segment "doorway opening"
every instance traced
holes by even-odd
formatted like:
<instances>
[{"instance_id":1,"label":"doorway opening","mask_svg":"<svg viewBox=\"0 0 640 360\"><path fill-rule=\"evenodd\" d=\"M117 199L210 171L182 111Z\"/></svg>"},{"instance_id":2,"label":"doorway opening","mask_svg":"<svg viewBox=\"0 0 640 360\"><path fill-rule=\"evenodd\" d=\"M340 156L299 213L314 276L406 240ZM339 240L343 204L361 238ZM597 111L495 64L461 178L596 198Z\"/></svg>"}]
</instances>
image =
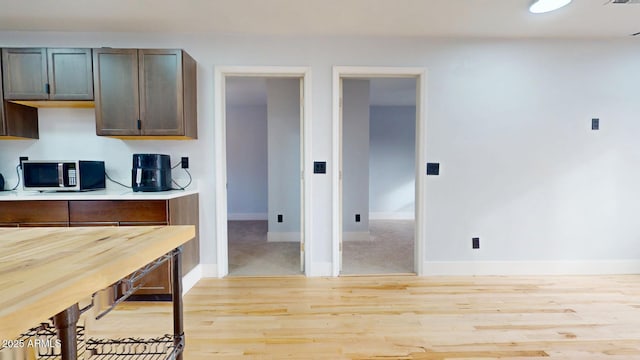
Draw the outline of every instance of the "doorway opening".
<instances>
[{"instance_id":1,"label":"doorway opening","mask_svg":"<svg viewBox=\"0 0 640 360\"><path fill-rule=\"evenodd\" d=\"M304 171L308 146L305 142L307 117L305 113L305 73L281 73L269 68L262 72L234 68L234 71L220 72L220 89L221 121L217 122L224 147L219 145L216 158L225 165L216 164L216 169L224 173L224 199L217 199L218 268L219 276L269 276L298 275L306 273L308 228L306 222L305 194L309 191L304 182ZM219 172L217 179L223 178Z\"/></svg>"},{"instance_id":2,"label":"doorway opening","mask_svg":"<svg viewBox=\"0 0 640 360\"><path fill-rule=\"evenodd\" d=\"M338 67L334 70L334 163L335 168L334 187L334 222L334 275L407 274L421 274L423 261L423 237L424 181L420 166L424 161L424 135L423 90L425 73L423 69L413 69Z\"/></svg>"},{"instance_id":3,"label":"doorway opening","mask_svg":"<svg viewBox=\"0 0 640 360\"><path fill-rule=\"evenodd\" d=\"M342 199L343 249L341 275L414 273L415 170L416 78L382 78L342 79L342 179L343 195Z\"/></svg>"}]
</instances>

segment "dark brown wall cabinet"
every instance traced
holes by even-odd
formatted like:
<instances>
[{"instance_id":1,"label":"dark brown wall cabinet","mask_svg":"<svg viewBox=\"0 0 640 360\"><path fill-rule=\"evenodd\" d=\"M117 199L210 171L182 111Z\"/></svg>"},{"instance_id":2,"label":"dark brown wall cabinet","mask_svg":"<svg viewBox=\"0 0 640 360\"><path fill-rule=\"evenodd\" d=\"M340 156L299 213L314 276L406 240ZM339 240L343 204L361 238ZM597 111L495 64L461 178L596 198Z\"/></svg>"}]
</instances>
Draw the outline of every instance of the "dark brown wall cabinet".
<instances>
[{"instance_id":1,"label":"dark brown wall cabinet","mask_svg":"<svg viewBox=\"0 0 640 360\"><path fill-rule=\"evenodd\" d=\"M24 105L16 104L4 101L0 101L0 139L39 139L38 126L38 114L36 108L30 107Z\"/></svg>"},{"instance_id":2,"label":"dark brown wall cabinet","mask_svg":"<svg viewBox=\"0 0 640 360\"><path fill-rule=\"evenodd\" d=\"M91 49L34 48L11 48L2 50L2 56L4 100L93 100L93 83L91 53Z\"/></svg>"},{"instance_id":3,"label":"dark brown wall cabinet","mask_svg":"<svg viewBox=\"0 0 640 360\"><path fill-rule=\"evenodd\" d=\"M93 50L96 122L98 135L126 138L157 138L193 139L197 138L196 63L184 50L120 49L101 48Z\"/></svg>"},{"instance_id":4,"label":"dark brown wall cabinet","mask_svg":"<svg viewBox=\"0 0 640 360\"><path fill-rule=\"evenodd\" d=\"M37 109L17 104L7 102L3 100L3 90L0 83L0 139L12 139L27 138L38 139L38 118ZM2 70L0 67L0 79L2 79Z\"/></svg>"}]
</instances>

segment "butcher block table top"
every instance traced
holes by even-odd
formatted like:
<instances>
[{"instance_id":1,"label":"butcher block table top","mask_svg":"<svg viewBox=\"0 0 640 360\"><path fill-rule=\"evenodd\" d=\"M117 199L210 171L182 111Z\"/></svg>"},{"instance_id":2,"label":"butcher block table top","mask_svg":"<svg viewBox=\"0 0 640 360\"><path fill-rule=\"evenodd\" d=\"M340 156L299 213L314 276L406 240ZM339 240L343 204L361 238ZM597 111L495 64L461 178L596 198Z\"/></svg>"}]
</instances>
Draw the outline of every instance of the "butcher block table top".
<instances>
[{"instance_id":1,"label":"butcher block table top","mask_svg":"<svg viewBox=\"0 0 640 360\"><path fill-rule=\"evenodd\" d=\"M0 229L0 340L16 339L20 334L84 299L116 282L195 237L195 227L191 225L175 226L97 227L63 228L22 228Z\"/></svg>"}]
</instances>

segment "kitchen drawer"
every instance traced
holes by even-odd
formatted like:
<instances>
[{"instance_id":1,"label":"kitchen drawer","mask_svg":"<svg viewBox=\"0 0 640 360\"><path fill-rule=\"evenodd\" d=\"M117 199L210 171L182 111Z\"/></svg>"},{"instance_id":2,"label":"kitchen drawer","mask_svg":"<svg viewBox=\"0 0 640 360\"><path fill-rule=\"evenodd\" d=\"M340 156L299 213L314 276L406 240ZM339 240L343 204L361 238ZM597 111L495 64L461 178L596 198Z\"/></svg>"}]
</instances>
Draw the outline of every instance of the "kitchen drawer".
<instances>
[{"instance_id":1,"label":"kitchen drawer","mask_svg":"<svg viewBox=\"0 0 640 360\"><path fill-rule=\"evenodd\" d=\"M104 200L86 201L69 201L69 221L73 223L88 222L94 223L99 222L116 222L137 223L141 222L150 223L167 223L167 205L165 200L124 200L120 201Z\"/></svg>"},{"instance_id":2,"label":"kitchen drawer","mask_svg":"<svg viewBox=\"0 0 640 360\"><path fill-rule=\"evenodd\" d=\"M68 205L68 201L29 200L31 201L0 201L0 223L53 223L68 224L69 220Z\"/></svg>"}]
</instances>

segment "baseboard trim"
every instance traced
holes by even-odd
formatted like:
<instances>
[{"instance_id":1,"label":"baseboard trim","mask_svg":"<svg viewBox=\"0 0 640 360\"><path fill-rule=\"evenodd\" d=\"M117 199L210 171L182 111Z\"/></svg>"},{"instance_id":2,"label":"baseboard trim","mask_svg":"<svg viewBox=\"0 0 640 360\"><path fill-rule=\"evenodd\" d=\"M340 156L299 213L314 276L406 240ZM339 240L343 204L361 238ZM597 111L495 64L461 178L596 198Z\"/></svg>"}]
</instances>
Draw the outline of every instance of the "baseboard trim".
<instances>
[{"instance_id":1,"label":"baseboard trim","mask_svg":"<svg viewBox=\"0 0 640 360\"><path fill-rule=\"evenodd\" d=\"M369 214L369 220L415 220L415 212L373 212Z\"/></svg>"},{"instance_id":2,"label":"baseboard trim","mask_svg":"<svg viewBox=\"0 0 640 360\"><path fill-rule=\"evenodd\" d=\"M343 232L342 236L342 240L346 242L347 241L372 241L372 239L369 231L365 231L363 232Z\"/></svg>"},{"instance_id":3,"label":"baseboard trim","mask_svg":"<svg viewBox=\"0 0 640 360\"><path fill-rule=\"evenodd\" d=\"M267 242L300 242L301 240L301 233L299 232L268 232L267 235Z\"/></svg>"},{"instance_id":4,"label":"baseboard trim","mask_svg":"<svg viewBox=\"0 0 640 360\"><path fill-rule=\"evenodd\" d=\"M255 220L268 220L268 214L266 213L232 213L234 214L229 213L227 219L230 221L248 221Z\"/></svg>"},{"instance_id":5,"label":"baseboard trim","mask_svg":"<svg viewBox=\"0 0 640 360\"><path fill-rule=\"evenodd\" d=\"M183 276L182 281L182 295L184 296L202 277L202 266L199 264L195 267L185 275Z\"/></svg>"},{"instance_id":6,"label":"baseboard trim","mask_svg":"<svg viewBox=\"0 0 640 360\"><path fill-rule=\"evenodd\" d=\"M201 268L201 274L202 278L218 278L219 276L218 271L217 264L200 264Z\"/></svg>"},{"instance_id":7,"label":"baseboard trim","mask_svg":"<svg viewBox=\"0 0 640 360\"><path fill-rule=\"evenodd\" d=\"M452 275L468 276L473 275L603 275L626 274L640 274L640 260L602 260L598 261L480 261L476 262L466 261L455 262L427 261L423 263L423 276Z\"/></svg>"}]
</instances>

